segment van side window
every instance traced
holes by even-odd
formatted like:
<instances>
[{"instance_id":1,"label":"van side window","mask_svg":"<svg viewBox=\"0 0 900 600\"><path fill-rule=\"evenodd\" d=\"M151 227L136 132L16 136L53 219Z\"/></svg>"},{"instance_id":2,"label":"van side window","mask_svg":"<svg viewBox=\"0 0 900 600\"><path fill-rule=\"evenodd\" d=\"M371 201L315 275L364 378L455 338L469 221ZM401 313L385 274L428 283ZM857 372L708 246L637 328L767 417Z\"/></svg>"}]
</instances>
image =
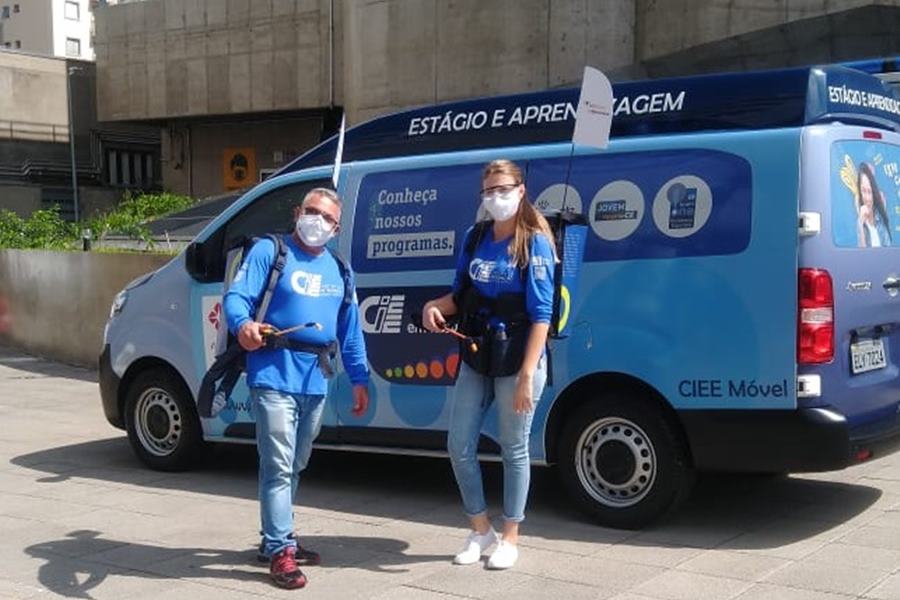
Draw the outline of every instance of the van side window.
<instances>
[{"instance_id":1,"label":"van side window","mask_svg":"<svg viewBox=\"0 0 900 600\"><path fill-rule=\"evenodd\" d=\"M223 253L246 238L275 232L286 233L293 230L293 208L299 204L307 192L316 187L331 187L331 179L306 181L289 184L271 191L253 201L232 219L226 226Z\"/></svg>"}]
</instances>

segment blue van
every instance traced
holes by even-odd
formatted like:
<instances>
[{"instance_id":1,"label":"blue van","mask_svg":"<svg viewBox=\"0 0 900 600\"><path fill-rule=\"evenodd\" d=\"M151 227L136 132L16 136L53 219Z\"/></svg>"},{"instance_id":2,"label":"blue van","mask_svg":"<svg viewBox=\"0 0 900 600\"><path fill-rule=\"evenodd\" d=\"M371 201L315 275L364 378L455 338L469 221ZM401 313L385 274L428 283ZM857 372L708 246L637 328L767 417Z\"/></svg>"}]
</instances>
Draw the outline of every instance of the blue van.
<instances>
[{"instance_id":1,"label":"blue van","mask_svg":"<svg viewBox=\"0 0 900 600\"><path fill-rule=\"evenodd\" d=\"M342 373L333 381L319 446L398 454L445 455L448 393L460 362L455 340L416 328L409 315L448 287L464 233L477 216L481 167L492 158L513 159L525 170L527 190L540 209L580 212L589 223L577 287L562 289L564 338L552 343L552 381L536 408L531 451L535 464L555 465L572 499L602 524L637 528L673 508L689 491L696 471L789 472L839 469L889 452L900 437L900 105L897 93L869 73L836 66L615 84L612 136L607 150L571 147L577 88L433 105L372 120L346 131L339 191L345 203L338 249L355 269L371 369L371 407L362 419L350 414L350 382ZM222 414L200 420L194 403L201 380L226 338L221 306L228 251L250 236L291 229L290 209L311 188L330 184L338 141L331 138L242 196L167 265L131 284L114 299L100 360L100 388L108 422L126 430L136 454L151 468L184 469L204 441L254 442L254 424L243 382ZM496 419L489 415L480 450L485 459L498 458Z\"/></svg>"}]
</instances>

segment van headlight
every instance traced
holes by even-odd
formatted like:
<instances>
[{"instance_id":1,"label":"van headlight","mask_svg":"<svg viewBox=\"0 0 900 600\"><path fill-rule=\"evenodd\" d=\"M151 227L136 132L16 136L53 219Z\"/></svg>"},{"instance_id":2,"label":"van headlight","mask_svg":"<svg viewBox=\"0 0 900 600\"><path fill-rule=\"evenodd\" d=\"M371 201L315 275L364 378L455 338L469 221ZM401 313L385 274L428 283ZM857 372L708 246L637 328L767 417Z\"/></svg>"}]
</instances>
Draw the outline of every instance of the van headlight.
<instances>
[{"instance_id":1,"label":"van headlight","mask_svg":"<svg viewBox=\"0 0 900 600\"><path fill-rule=\"evenodd\" d=\"M109 317L110 319L114 317L122 311L126 302L128 295L127 290L121 290L114 298L111 307Z\"/></svg>"}]
</instances>

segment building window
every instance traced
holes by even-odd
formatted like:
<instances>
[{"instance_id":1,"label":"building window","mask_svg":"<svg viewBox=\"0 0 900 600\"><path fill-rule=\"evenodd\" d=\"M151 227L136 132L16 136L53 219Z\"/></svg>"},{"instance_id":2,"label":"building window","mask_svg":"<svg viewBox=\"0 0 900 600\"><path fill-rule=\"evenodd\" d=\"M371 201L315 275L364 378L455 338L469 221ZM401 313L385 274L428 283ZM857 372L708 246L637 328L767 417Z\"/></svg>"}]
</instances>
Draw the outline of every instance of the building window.
<instances>
[{"instance_id":1,"label":"building window","mask_svg":"<svg viewBox=\"0 0 900 600\"><path fill-rule=\"evenodd\" d=\"M18 4L14 4L13 7L13 13L19 13L20 11L20 5Z\"/></svg>"},{"instance_id":2,"label":"building window","mask_svg":"<svg viewBox=\"0 0 900 600\"><path fill-rule=\"evenodd\" d=\"M156 159L154 153L137 150L112 148L107 150L106 157L106 163L107 183L114 186L135 187L145 189L152 189L156 184L155 180L154 163Z\"/></svg>"},{"instance_id":3,"label":"building window","mask_svg":"<svg viewBox=\"0 0 900 600\"><path fill-rule=\"evenodd\" d=\"M73 38L66 38L66 56L81 56L81 43L79 39Z\"/></svg>"},{"instance_id":4,"label":"building window","mask_svg":"<svg viewBox=\"0 0 900 600\"><path fill-rule=\"evenodd\" d=\"M15 43L15 47L16 49L20 49L21 47L21 42L20 40L16 40Z\"/></svg>"},{"instance_id":5,"label":"building window","mask_svg":"<svg viewBox=\"0 0 900 600\"><path fill-rule=\"evenodd\" d=\"M10 7L8 6L3 6L2 8L2 12L0 12L0 18L5 19L9 19L10 17Z\"/></svg>"},{"instance_id":6,"label":"building window","mask_svg":"<svg viewBox=\"0 0 900 600\"><path fill-rule=\"evenodd\" d=\"M66 19L76 21L80 20L80 8L78 2L68 0L65 2L64 13Z\"/></svg>"},{"instance_id":7,"label":"building window","mask_svg":"<svg viewBox=\"0 0 900 600\"><path fill-rule=\"evenodd\" d=\"M4 47L9 48L11 47L11 42L4 42L3 45Z\"/></svg>"}]
</instances>

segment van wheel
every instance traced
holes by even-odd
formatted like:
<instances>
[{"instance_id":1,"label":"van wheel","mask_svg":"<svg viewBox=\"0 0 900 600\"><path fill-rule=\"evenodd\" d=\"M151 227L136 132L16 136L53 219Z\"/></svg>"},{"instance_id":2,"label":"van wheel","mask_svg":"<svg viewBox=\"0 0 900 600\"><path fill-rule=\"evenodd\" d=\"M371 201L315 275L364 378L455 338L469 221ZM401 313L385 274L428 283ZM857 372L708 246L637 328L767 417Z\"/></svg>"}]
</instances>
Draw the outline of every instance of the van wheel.
<instances>
[{"instance_id":1,"label":"van wheel","mask_svg":"<svg viewBox=\"0 0 900 600\"><path fill-rule=\"evenodd\" d=\"M201 427L191 395L183 382L168 369L154 368L141 373L134 379L127 392L124 415L128 437L134 452L143 463L156 470L169 471L185 470L193 463L202 445Z\"/></svg>"},{"instance_id":2,"label":"van wheel","mask_svg":"<svg viewBox=\"0 0 900 600\"><path fill-rule=\"evenodd\" d=\"M684 444L653 401L642 396L618 391L607 393L596 401L581 405L569 418L562 432L559 445L559 471L562 481L578 505L601 525L627 529L637 529L673 510L687 496L694 481L694 473L688 463Z\"/></svg>"}]
</instances>

